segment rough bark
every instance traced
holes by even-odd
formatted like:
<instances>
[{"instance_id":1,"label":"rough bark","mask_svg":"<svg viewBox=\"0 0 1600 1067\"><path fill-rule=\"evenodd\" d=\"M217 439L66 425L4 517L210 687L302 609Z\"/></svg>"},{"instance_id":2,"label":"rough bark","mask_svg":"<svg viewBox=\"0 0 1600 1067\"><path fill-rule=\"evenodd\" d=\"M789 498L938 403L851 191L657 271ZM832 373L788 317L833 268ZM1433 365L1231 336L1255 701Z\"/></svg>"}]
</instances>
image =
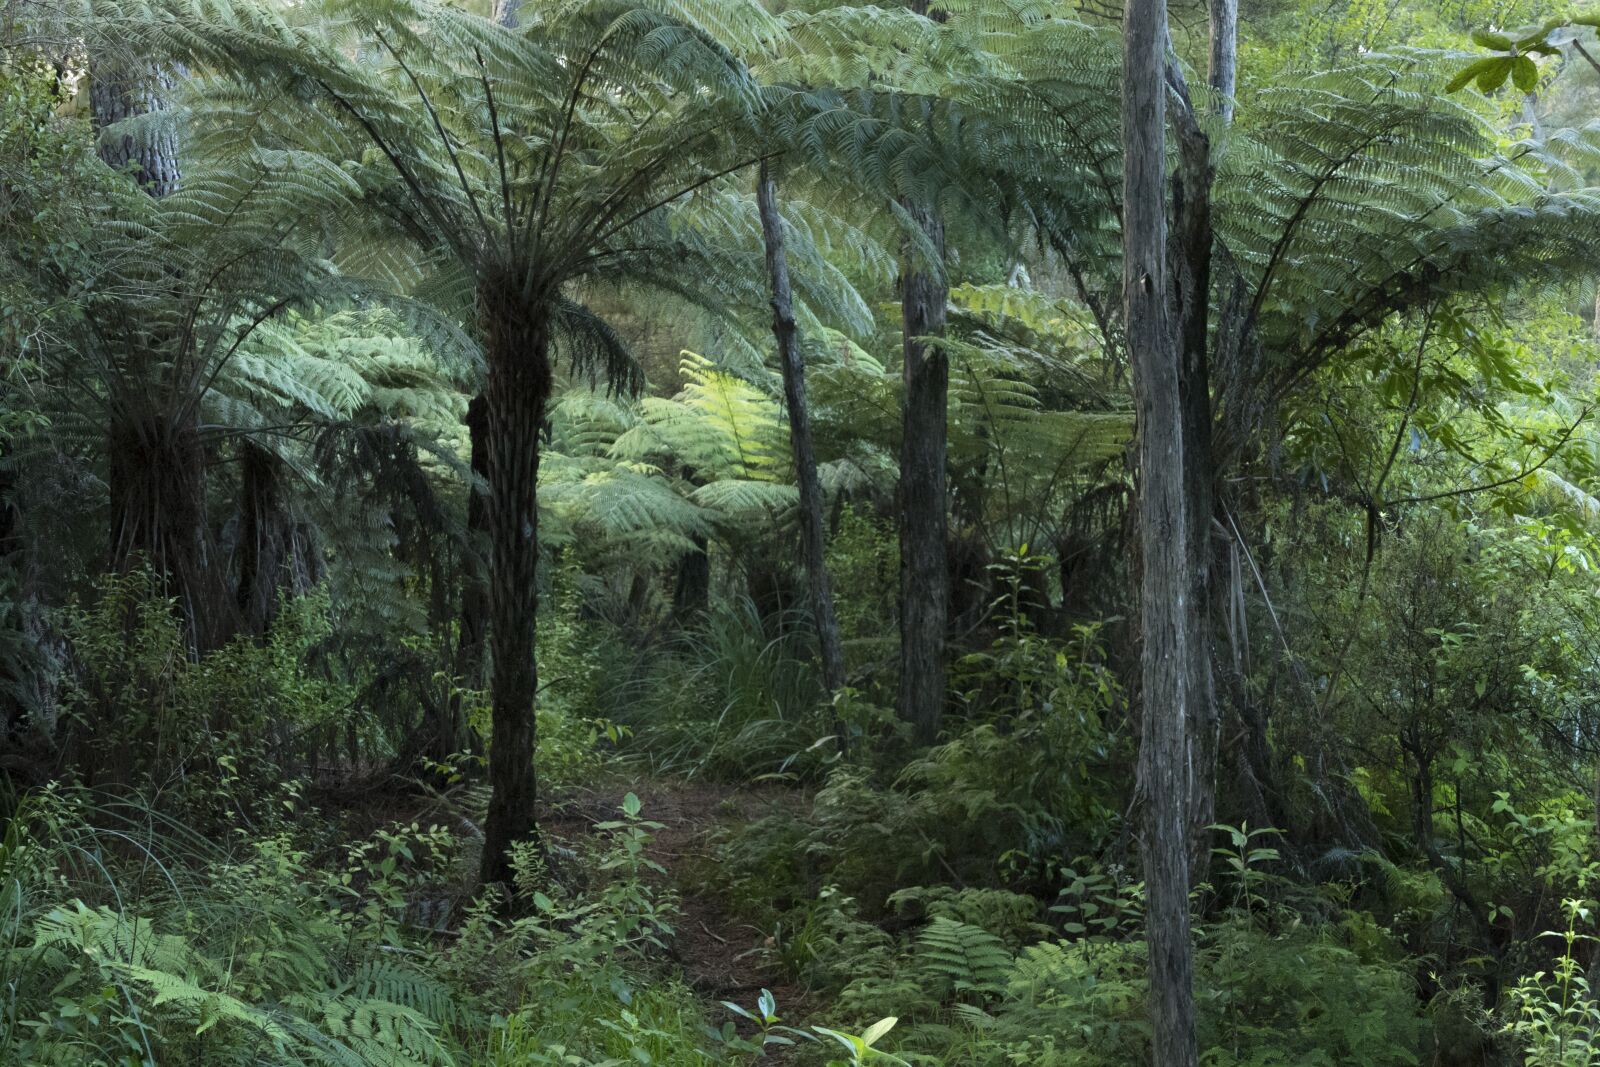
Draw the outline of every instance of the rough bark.
<instances>
[{"instance_id":1,"label":"rough bark","mask_svg":"<svg viewBox=\"0 0 1600 1067\"><path fill-rule=\"evenodd\" d=\"M1126 0L1122 116L1124 147L1124 317L1138 421L1138 538L1143 572L1140 593L1143 734L1141 760L1147 820L1143 841L1153 1065L1160 1067L1196 1067L1198 1056L1194 1014L1190 932L1187 797L1190 786L1187 692L1188 680L1189 557L1178 358L1167 266L1164 73L1167 20L1165 0Z\"/></svg>"},{"instance_id":2,"label":"rough bark","mask_svg":"<svg viewBox=\"0 0 1600 1067\"><path fill-rule=\"evenodd\" d=\"M552 386L549 321L540 309L523 301L515 281L501 286L488 284L480 292L480 308L489 373L486 393L488 512L492 579L489 586L489 646L492 662L490 694L492 735L488 771L491 793L485 825L481 876L483 883L511 883L510 849L519 842L537 841L534 702L538 686L535 653L538 545L537 483L540 457L540 433Z\"/></svg>"},{"instance_id":3,"label":"rough bark","mask_svg":"<svg viewBox=\"0 0 1600 1067\"><path fill-rule=\"evenodd\" d=\"M143 63L115 63L105 59L94 65L90 90L90 104L96 130L101 132L98 154L109 166L121 170L132 164L134 177L138 184L153 196L163 196L175 190L180 182L176 137L170 128L144 137L105 133L105 128L115 123L168 108L168 97L174 85L173 71L155 64Z\"/></svg>"},{"instance_id":4,"label":"rough bark","mask_svg":"<svg viewBox=\"0 0 1600 1067\"><path fill-rule=\"evenodd\" d=\"M492 8L492 18L496 23L511 28L518 27L521 0L494 0Z\"/></svg>"},{"instance_id":5,"label":"rough bark","mask_svg":"<svg viewBox=\"0 0 1600 1067\"><path fill-rule=\"evenodd\" d=\"M805 374L794 313L781 218L777 205L775 184L764 160L758 169L757 192L773 311L773 329L779 355L799 498L802 551L824 685L830 695L845 684L845 666L829 576L824 559L823 496L819 480L806 395Z\"/></svg>"},{"instance_id":6,"label":"rough bark","mask_svg":"<svg viewBox=\"0 0 1600 1067\"><path fill-rule=\"evenodd\" d=\"M900 718L911 723L918 743L930 743L936 738L946 696L945 644L949 599L946 466L948 363L943 350L924 339L943 335L948 289L939 264L918 265L914 251L906 249L902 271L903 386L898 521L900 552L900 672L897 708ZM925 205L904 204L940 257L944 246L944 223Z\"/></svg>"},{"instance_id":7,"label":"rough bark","mask_svg":"<svg viewBox=\"0 0 1600 1067\"><path fill-rule=\"evenodd\" d=\"M1212 93L1212 109L1226 126L1233 118L1236 92L1238 24L1238 0L1209 0L1209 61L1208 80Z\"/></svg>"},{"instance_id":8,"label":"rough bark","mask_svg":"<svg viewBox=\"0 0 1600 1067\"><path fill-rule=\"evenodd\" d=\"M1178 166L1172 178L1173 216L1172 252L1173 288L1178 317L1177 327L1183 473L1187 527L1187 686L1191 775L1187 791L1190 876L1195 883L1204 879L1210 863L1209 826L1215 822L1216 761L1220 726L1213 673L1214 638L1212 529L1214 504L1213 419L1209 366L1209 322L1213 232L1211 214L1212 165L1209 142L1183 95L1185 103L1174 119L1179 143Z\"/></svg>"},{"instance_id":9,"label":"rough bark","mask_svg":"<svg viewBox=\"0 0 1600 1067\"><path fill-rule=\"evenodd\" d=\"M317 579L318 566L303 527L296 521L288 503L281 460L269 451L247 441L241 448L241 507L238 542L239 574L236 598L245 632L259 638L269 631L277 615L282 593L299 594L310 588Z\"/></svg>"}]
</instances>

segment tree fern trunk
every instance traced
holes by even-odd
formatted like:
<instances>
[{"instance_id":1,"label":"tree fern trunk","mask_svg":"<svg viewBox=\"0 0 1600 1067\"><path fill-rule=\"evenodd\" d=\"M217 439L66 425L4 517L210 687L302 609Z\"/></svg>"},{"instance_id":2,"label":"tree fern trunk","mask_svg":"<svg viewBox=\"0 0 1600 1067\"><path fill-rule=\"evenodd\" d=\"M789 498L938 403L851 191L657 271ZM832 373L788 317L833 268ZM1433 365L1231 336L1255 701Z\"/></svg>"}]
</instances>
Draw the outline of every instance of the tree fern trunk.
<instances>
[{"instance_id":1,"label":"tree fern trunk","mask_svg":"<svg viewBox=\"0 0 1600 1067\"><path fill-rule=\"evenodd\" d=\"M241 500L238 543L239 575L236 597L245 631L258 638L269 632L278 612L282 594L299 595L314 585L317 567L303 527L296 521L288 505L281 459L266 449L247 441L241 446Z\"/></svg>"},{"instance_id":2,"label":"tree fern trunk","mask_svg":"<svg viewBox=\"0 0 1600 1067\"><path fill-rule=\"evenodd\" d=\"M489 646L492 659L489 776L491 795L485 827L481 873L484 884L511 882L510 851L515 843L537 839L535 766L537 672L535 658L538 544L537 484L540 456L540 432L552 386L549 319L521 299L514 283L503 289L487 287L479 292L489 373L486 394L488 516L491 550L489 597Z\"/></svg>"},{"instance_id":3,"label":"tree fern trunk","mask_svg":"<svg viewBox=\"0 0 1600 1067\"><path fill-rule=\"evenodd\" d=\"M775 186L764 160L759 167L757 189L773 311L773 328L779 354L795 470L799 493L801 540L824 683L829 694L836 693L845 683L845 667L829 577L824 558L822 497L809 418L803 363L799 345L780 214L777 206Z\"/></svg>"},{"instance_id":4,"label":"tree fern trunk","mask_svg":"<svg viewBox=\"0 0 1600 1067\"><path fill-rule=\"evenodd\" d=\"M710 581L711 576L708 539L702 534L697 533L690 535L694 548L679 559L674 589L672 616L680 626L704 615L709 603Z\"/></svg>"},{"instance_id":5,"label":"tree fern trunk","mask_svg":"<svg viewBox=\"0 0 1600 1067\"><path fill-rule=\"evenodd\" d=\"M901 656L897 710L901 718L911 723L919 743L931 743L937 734L946 695L945 641L949 600L946 470L948 363L941 348L923 339L943 335L948 289L938 265L915 267L913 253L908 248L902 273L903 395L899 504ZM906 207L941 257L944 249L944 226L936 214L925 206L907 203Z\"/></svg>"},{"instance_id":6,"label":"tree fern trunk","mask_svg":"<svg viewBox=\"0 0 1600 1067\"><path fill-rule=\"evenodd\" d=\"M1189 564L1178 357L1167 270L1164 55L1168 29L1165 0L1126 0L1122 113L1124 148L1123 290L1124 316L1138 420L1138 537L1142 568L1140 603L1143 727L1141 762L1147 819L1142 849L1147 896L1152 1063L1161 1067L1194 1067L1198 1059L1193 1002L1187 834L1187 794L1190 787L1187 696Z\"/></svg>"},{"instance_id":7,"label":"tree fern trunk","mask_svg":"<svg viewBox=\"0 0 1600 1067\"><path fill-rule=\"evenodd\" d=\"M108 474L112 520L110 555L113 570L123 571L146 564L154 569L166 593L176 600L194 649L202 651L219 646L226 635L226 590L216 577L208 549L206 510L205 457L197 426L186 420L171 420L159 415L124 415L114 420L107 436Z\"/></svg>"}]
</instances>

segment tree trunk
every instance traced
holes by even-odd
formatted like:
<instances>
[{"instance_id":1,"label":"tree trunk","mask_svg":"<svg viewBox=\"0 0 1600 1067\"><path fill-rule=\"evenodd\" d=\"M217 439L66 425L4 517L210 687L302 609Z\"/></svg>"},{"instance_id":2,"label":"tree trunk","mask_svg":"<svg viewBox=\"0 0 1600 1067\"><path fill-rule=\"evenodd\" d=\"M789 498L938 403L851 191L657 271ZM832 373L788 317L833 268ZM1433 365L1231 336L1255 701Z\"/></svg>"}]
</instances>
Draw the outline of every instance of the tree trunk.
<instances>
[{"instance_id":1,"label":"tree trunk","mask_svg":"<svg viewBox=\"0 0 1600 1067\"><path fill-rule=\"evenodd\" d=\"M317 571L305 533L289 509L283 482L282 460L266 449L247 441L241 447L241 510L239 526L239 577L236 597L245 631L258 639L268 633L277 615L281 593L301 594L316 582Z\"/></svg>"},{"instance_id":2,"label":"tree trunk","mask_svg":"<svg viewBox=\"0 0 1600 1067\"><path fill-rule=\"evenodd\" d=\"M1212 166L1209 141L1191 111L1178 116L1179 165L1172 179L1174 229L1172 256L1174 298L1178 312L1178 350L1183 474L1187 527L1187 693L1189 758L1188 813L1191 881L1204 880L1210 860L1208 827L1215 822L1216 761L1220 722L1217 712L1213 666L1214 635L1212 611L1213 565L1211 546L1215 473L1212 460L1213 419L1209 375L1209 319L1213 233L1211 217Z\"/></svg>"},{"instance_id":3,"label":"tree trunk","mask_svg":"<svg viewBox=\"0 0 1600 1067\"><path fill-rule=\"evenodd\" d=\"M1212 93L1211 108L1225 126L1233 121L1236 92L1238 23L1238 0L1209 0L1209 57L1208 80Z\"/></svg>"},{"instance_id":4,"label":"tree trunk","mask_svg":"<svg viewBox=\"0 0 1600 1067\"><path fill-rule=\"evenodd\" d=\"M456 674L466 688L481 688L483 684L483 662L488 630L489 592L485 574L489 504L485 489L488 475L488 437L487 399L480 393L469 402L466 418L470 447L470 467L472 475L467 504L466 525L467 544L463 553L463 578Z\"/></svg>"},{"instance_id":5,"label":"tree trunk","mask_svg":"<svg viewBox=\"0 0 1600 1067\"><path fill-rule=\"evenodd\" d=\"M898 515L900 550L900 674L897 707L899 716L912 724L917 742L927 744L936 738L946 696L945 642L949 597L946 470L948 363L943 350L923 339L943 335L948 291L940 263L916 265L916 253L908 244L902 266L903 397ZM944 223L926 206L908 203L904 207L920 225L941 259L944 247Z\"/></svg>"},{"instance_id":6,"label":"tree trunk","mask_svg":"<svg viewBox=\"0 0 1600 1067\"><path fill-rule=\"evenodd\" d=\"M146 563L153 568L166 594L175 598L193 648L202 651L220 646L226 630L219 608L228 600L223 583L215 578L207 545L205 457L197 426L190 422L170 420L158 415L122 416L113 421L107 437L108 475L111 512L111 568L121 573Z\"/></svg>"},{"instance_id":7,"label":"tree trunk","mask_svg":"<svg viewBox=\"0 0 1600 1067\"><path fill-rule=\"evenodd\" d=\"M672 616L680 626L703 615L708 608L711 576L708 539L702 534L697 533L690 536L695 549L684 555L679 561L674 590Z\"/></svg>"},{"instance_id":8,"label":"tree trunk","mask_svg":"<svg viewBox=\"0 0 1600 1067\"><path fill-rule=\"evenodd\" d=\"M809 418L804 372L793 308L781 217L776 202L775 184L764 160L759 167L757 189L773 311L773 328L779 354L799 497L801 541L824 684L830 696L845 684L845 668L838 625L824 553L822 510L823 502Z\"/></svg>"},{"instance_id":9,"label":"tree trunk","mask_svg":"<svg viewBox=\"0 0 1600 1067\"><path fill-rule=\"evenodd\" d=\"M1178 359L1167 266L1165 175L1165 46L1167 34L1166 0L1127 0L1124 17L1124 76L1122 106L1124 153L1123 291L1124 316L1138 420L1139 546L1143 571L1140 594L1143 733L1140 768L1146 796L1147 823L1143 840L1153 1064L1157 1067L1196 1067L1198 1056L1194 1014L1190 933L1187 798L1190 786L1187 691L1190 579Z\"/></svg>"},{"instance_id":10,"label":"tree trunk","mask_svg":"<svg viewBox=\"0 0 1600 1067\"><path fill-rule=\"evenodd\" d=\"M1179 70L1169 66L1169 76L1180 88L1173 115L1179 143L1179 163L1172 180L1174 229L1172 255L1174 294L1177 310L1184 474L1187 514L1190 593L1188 601L1188 700L1191 773L1188 794L1191 881L1205 880L1210 862L1209 827L1215 820L1216 765L1220 726L1213 666L1215 649L1213 528L1215 472L1212 442L1214 425L1209 369L1211 275L1214 240L1212 217L1213 164L1210 139L1198 121ZM1237 0L1210 0L1210 110L1226 125L1232 118L1236 78L1237 34Z\"/></svg>"},{"instance_id":11,"label":"tree trunk","mask_svg":"<svg viewBox=\"0 0 1600 1067\"><path fill-rule=\"evenodd\" d=\"M489 585L489 646L492 659L491 693L491 738L488 773L491 793L485 826L481 876L483 883L511 883L510 849L516 843L537 840L535 765L537 672L535 660L538 543L537 484L540 455L540 434L552 385L549 321L543 310L523 302L515 280L500 287L485 286L479 293L489 380L486 392L488 519L491 547L491 579Z\"/></svg>"},{"instance_id":12,"label":"tree trunk","mask_svg":"<svg viewBox=\"0 0 1600 1067\"><path fill-rule=\"evenodd\" d=\"M496 23L509 28L514 28L518 26L521 0L494 0L491 17Z\"/></svg>"},{"instance_id":13,"label":"tree trunk","mask_svg":"<svg viewBox=\"0 0 1600 1067\"><path fill-rule=\"evenodd\" d=\"M90 89L90 105L96 131L102 131L114 123L169 108L167 98L174 85L173 71L154 64L136 63L119 64L103 59L94 64ZM152 196L164 196L178 188L180 177L175 136L169 129L138 140L130 134L108 135L102 132L98 148L99 155L109 166L121 170L132 164L135 181Z\"/></svg>"}]
</instances>

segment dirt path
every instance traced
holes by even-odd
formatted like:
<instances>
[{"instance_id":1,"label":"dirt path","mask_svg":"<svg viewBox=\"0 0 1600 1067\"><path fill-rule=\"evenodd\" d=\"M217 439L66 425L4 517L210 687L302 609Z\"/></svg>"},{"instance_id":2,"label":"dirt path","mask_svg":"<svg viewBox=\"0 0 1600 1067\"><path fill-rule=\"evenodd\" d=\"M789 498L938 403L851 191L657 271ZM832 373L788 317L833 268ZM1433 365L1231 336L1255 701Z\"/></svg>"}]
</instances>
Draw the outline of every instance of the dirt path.
<instances>
[{"instance_id":1,"label":"dirt path","mask_svg":"<svg viewBox=\"0 0 1600 1067\"><path fill-rule=\"evenodd\" d=\"M717 1025L729 1019L744 1023L719 1003L730 1000L751 1011L764 987L776 997L779 1013L788 1023L804 1022L809 1005L806 991L779 973L771 956L769 940L762 932L729 914L720 900L694 873L713 861L710 838L715 830L730 822L754 819L777 808L792 808L804 802L804 793L782 786L754 787L651 779L628 786L601 791L546 823L559 838L615 818L623 797L630 790L641 798L643 818L664 825L654 833L647 855L667 870L666 883L680 895L680 914L672 951L687 984L711 1004L710 1020Z\"/></svg>"}]
</instances>

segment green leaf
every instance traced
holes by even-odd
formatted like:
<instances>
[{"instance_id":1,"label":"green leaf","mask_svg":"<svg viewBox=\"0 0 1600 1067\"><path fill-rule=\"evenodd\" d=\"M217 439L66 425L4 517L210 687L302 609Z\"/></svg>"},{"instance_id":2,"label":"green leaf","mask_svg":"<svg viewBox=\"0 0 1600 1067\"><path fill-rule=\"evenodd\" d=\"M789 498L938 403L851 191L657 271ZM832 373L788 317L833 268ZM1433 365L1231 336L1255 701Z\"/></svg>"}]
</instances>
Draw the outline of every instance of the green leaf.
<instances>
[{"instance_id":1,"label":"green leaf","mask_svg":"<svg viewBox=\"0 0 1600 1067\"><path fill-rule=\"evenodd\" d=\"M1477 85L1480 91L1487 93L1499 89L1505 82L1511 71L1513 64L1513 57L1500 57L1492 61L1490 65L1480 72L1477 77Z\"/></svg>"},{"instance_id":2,"label":"green leaf","mask_svg":"<svg viewBox=\"0 0 1600 1067\"><path fill-rule=\"evenodd\" d=\"M1537 65L1532 59L1526 56L1519 55L1512 60L1511 71L1511 76L1513 83L1517 89L1523 92L1532 92L1538 83L1539 73Z\"/></svg>"},{"instance_id":3,"label":"green leaf","mask_svg":"<svg viewBox=\"0 0 1600 1067\"><path fill-rule=\"evenodd\" d=\"M1512 39L1502 34L1481 30L1474 30L1471 35L1472 42L1482 48L1500 51L1509 51L1513 46Z\"/></svg>"},{"instance_id":4,"label":"green leaf","mask_svg":"<svg viewBox=\"0 0 1600 1067\"><path fill-rule=\"evenodd\" d=\"M888 1033L897 1023L897 1017L887 1017L878 1021L868 1028L862 1036L862 1041L867 1047L871 1047L876 1041Z\"/></svg>"},{"instance_id":5,"label":"green leaf","mask_svg":"<svg viewBox=\"0 0 1600 1067\"><path fill-rule=\"evenodd\" d=\"M640 813L642 809L642 803L635 793L629 792L624 798L622 804L621 809L625 814L631 818L636 818Z\"/></svg>"}]
</instances>

